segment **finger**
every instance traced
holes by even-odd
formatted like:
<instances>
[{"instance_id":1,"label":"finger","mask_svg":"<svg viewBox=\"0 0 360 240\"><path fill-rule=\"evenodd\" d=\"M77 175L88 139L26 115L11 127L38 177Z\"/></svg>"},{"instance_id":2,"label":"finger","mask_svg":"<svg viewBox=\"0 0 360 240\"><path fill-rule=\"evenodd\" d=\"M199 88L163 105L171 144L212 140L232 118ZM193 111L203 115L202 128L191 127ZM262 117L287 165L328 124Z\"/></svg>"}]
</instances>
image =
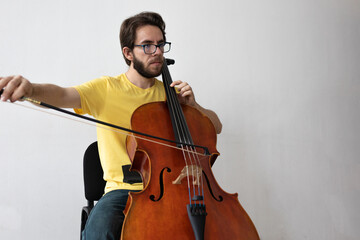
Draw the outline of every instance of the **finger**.
<instances>
[{"instance_id":1,"label":"finger","mask_svg":"<svg viewBox=\"0 0 360 240\"><path fill-rule=\"evenodd\" d=\"M192 89L190 85L186 85L182 86L176 87L178 89L177 93L181 95L183 95L185 92L190 91L192 92Z\"/></svg>"},{"instance_id":2,"label":"finger","mask_svg":"<svg viewBox=\"0 0 360 240\"><path fill-rule=\"evenodd\" d=\"M12 78L14 76L10 76L6 77L0 77L0 89L3 89Z\"/></svg>"},{"instance_id":3,"label":"finger","mask_svg":"<svg viewBox=\"0 0 360 240\"><path fill-rule=\"evenodd\" d=\"M30 92L31 88L30 90L31 85L30 82L21 76L18 76L17 78L19 82L18 83L17 87L14 90L12 95L10 99L13 102L19 100L23 97L25 96L29 96Z\"/></svg>"},{"instance_id":4,"label":"finger","mask_svg":"<svg viewBox=\"0 0 360 240\"><path fill-rule=\"evenodd\" d=\"M13 98L13 94L15 90L16 89L20 86L21 82L21 76L13 76L6 78L7 83L6 85L6 89L5 87L4 92L1 98L1 100L6 101L9 99L13 102L13 101L18 99Z\"/></svg>"},{"instance_id":5,"label":"finger","mask_svg":"<svg viewBox=\"0 0 360 240\"><path fill-rule=\"evenodd\" d=\"M181 80L177 80L173 82L170 84L170 87L173 87L177 85L179 85L183 82Z\"/></svg>"},{"instance_id":6,"label":"finger","mask_svg":"<svg viewBox=\"0 0 360 240\"><path fill-rule=\"evenodd\" d=\"M189 87L188 83L184 82L180 83L182 84L176 85L176 88L178 88L179 92L183 92L188 90L188 85Z\"/></svg>"},{"instance_id":7,"label":"finger","mask_svg":"<svg viewBox=\"0 0 360 240\"><path fill-rule=\"evenodd\" d=\"M181 91L181 95L182 97L191 96L193 95L193 92L190 90L182 92Z\"/></svg>"},{"instance_id":8,"label":"finger","mask_svg":"<svg viewBox=\"0 0 360 240\"><path fill-rule=\"evenodd\" d=\"M13 102L20 100L22 100L20 99L26 95L24 89L21 87L17 87L19 88L16 88L10 98L10 101Z\"/></svg>"},{"instance_id":9,"label":"finger","mask_svg":"<svg viewBox=\"0 0 360 240\"><path fill-rule=\"evenodd\" d=\"M0 88L4 90L3 91L1 95L1 100L3 101L7 101L9 99L10 93L11 95L10 89L6 89L8 88L6 87L8 84L13 78L13 76L8 76L6 77L2 77L2 79L0 81ZM6 88L4 88L5 86Z\"/></svg>"}]
</instances>

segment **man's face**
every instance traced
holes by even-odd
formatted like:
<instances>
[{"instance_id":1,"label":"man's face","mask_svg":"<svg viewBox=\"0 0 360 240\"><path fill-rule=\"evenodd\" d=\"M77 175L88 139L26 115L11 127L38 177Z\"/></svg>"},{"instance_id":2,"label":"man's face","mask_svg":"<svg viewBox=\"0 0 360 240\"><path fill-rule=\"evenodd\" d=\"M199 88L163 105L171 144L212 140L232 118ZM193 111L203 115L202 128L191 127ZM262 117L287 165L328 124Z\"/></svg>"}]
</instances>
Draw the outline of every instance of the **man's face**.
<instances>
[{"instance_id":1,"label":"man's face","mask_svg":"<svg viewBox=\"0 0 360 240\"><path fill-rule=\"evenodd\" d=\"M142 47L134 47L133 52L133 59L132 63L134 68L138 73L144 77L148 78L152 78L160 75L162 67L163 61L163 54L158 47L155 53L151 54L145 54ZM158 27L150 25L146 25L141 27L137 29L136 39L135 40L135 45L150 44L158 44L164 42L163 36L161 31Z\"/></svg>"}]
</instances>

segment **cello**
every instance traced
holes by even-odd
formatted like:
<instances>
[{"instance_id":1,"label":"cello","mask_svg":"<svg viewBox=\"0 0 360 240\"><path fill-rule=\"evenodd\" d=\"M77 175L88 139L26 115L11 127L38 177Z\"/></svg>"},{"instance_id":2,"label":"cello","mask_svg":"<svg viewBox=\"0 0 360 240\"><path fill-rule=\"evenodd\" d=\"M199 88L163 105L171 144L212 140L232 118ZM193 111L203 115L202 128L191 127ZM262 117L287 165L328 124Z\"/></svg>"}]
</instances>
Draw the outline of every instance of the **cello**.
<instances>
[{"instance_id":1,"label":"cello","mask_svg":"<svg viewBox=\"0 0 360 240\"><path fill-rule=\"evenodd\" d=\"M174 60L164 59L162 70L162 78L166 94L166 101L149 103L141 106L132 114L131 125L132 130L158 136L165 139L175 139L172 148L159 144L154 144L143 138L138 138L136 132L127 137L127 150L132 163L131 170L140 173L143 181L144 189L139 192L130 192L127 205L124 211L125 217L122 229L121 240L165 239L182 240L217 240L221 239L252 240L260 238L252 221L239 202L236 194L226 193L218 184L212 172L211 167L219 154L216 148L216 133L213 125L209 118L194 108L179 103L175 89L170 87L172 81L167 65L173 64Z\"/></svg>"},{"instance_id":2,"label":"cello","mask_svg":"<svg viewBox=\"0 0 360 240\"><path fill-rule=\"evenodd\" d=\"M167 101L145 104L135 111L132 117L132 130L73 113L48 104L25 97L21 99L58 111L106 126L133 133L127 140L127 145L129 156L132 161L132 170L139 172L143 178L144 190L137 193L130 193L126 209L121 239L125 240L140 239L194 239L198 240L231 239L260 239L256 229L250 218L240 204L237 198L237 194L230 194L223 191L217 183L210 169L219 154L216 149L216 135L214 127L209 119L199 111L189 106L179 104L175 90L169 87L172 80L166 64L164 62L162 72ZM156 138L160 144L154 145L148 138ZM170 148L168 144L169 140L174 145ZM166 63L174 62L167 59ZM4 90L0 89L0 96Z\"/></svg>"}]
</instances>

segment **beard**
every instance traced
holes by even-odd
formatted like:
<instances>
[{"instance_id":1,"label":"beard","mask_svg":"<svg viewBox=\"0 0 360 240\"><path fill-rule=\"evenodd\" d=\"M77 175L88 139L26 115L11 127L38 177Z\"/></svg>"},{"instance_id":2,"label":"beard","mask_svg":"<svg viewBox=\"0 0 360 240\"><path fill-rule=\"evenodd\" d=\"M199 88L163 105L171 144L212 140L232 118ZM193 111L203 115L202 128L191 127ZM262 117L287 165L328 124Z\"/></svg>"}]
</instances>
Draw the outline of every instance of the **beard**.
<instances>
[{"instance_id":1,"label":"beard","mask_svg":"<svg viewBox=\"0 0 360 240\"><path fill-rule=\"evenodd\" d=\"M146 69L144 63L137 59L134 54L133 61L133 65L135 70L142 76L146 78L153 78L159 76L161 73L162 69L156 72L152 72Z\"/></svg>"}]
</instances>

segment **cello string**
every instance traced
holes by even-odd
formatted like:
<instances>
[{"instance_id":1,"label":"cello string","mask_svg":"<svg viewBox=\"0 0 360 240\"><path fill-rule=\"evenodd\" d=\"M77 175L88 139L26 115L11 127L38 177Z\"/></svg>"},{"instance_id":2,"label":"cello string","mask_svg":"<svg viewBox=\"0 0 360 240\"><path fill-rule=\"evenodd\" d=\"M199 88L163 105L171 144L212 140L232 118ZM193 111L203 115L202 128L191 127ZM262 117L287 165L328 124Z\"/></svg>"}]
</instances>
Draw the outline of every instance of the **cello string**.
<instances>
[{"instance_id":1,"label":"cello string","mask_svg":"<svg viewBox=\"0 0 360 240\"><path fill-rule=\"evenodd\" d=\"M156 144L175 149L181 151L183 151L183 149L176 146L171 145L147 138L139 136L134 135L125 131L118 130L110 127L103 126L99 124L96 124L89 122L82 121L74 118L69 117L65 115L57 114L53 112L43 110L43 109L38 106L36 108L17 103L15 102L13 103L6 101L6 103L16 105L25 108L29 109L48 114L49 115L60 117L66 119L84 124L91 126L95 126L95 127L104 129L110 131L128 136L135 137L135 138L150 142ZM195 152L194 153L204 156L208 156L205 154ZM43 108L46 109L48 108Z\"/></svg>"},{"instance_id":2,"label":"cello string","mask_svg":"<svg viewBox=\"0 0 360 240\"><path fill-rule=\"evenodd\" d=\"M202 171L198 171L201 169L201 165L199 160L195 155L188 152L188 159L190 159L191 165L191 174L193 176L192 187L193 196L196 196L196 191L199 195L204 196L203 185ZM179 123L179 125L178 125L180 129L182 138L181 141L186 143L188 144L192 144L193 142L189 129L187 125L186 120L181 107L180 104L176 104L175 107L176 119ZM185 146L184 149L185 150L189 151L190 146ZM200 184L198 184L199 179L200 180ZM184 153L184 158L186 158L185 155ZM188 176L190 175L187 171ZM192 150L196 151L195 149Z\"/></svg>"},{"instance_id":3,"label":"cello string","mask_svg":"<svg viewBox=\"0 0 360 240\"><path fill-rule=\"evenodd\" d=\"M175 117L175 122L177 122L176 127L180 130L181 134L179 134L181 141L189 144L193 144L193 140L192 140L186 120L181 107L177 99L176 93L174 91L170 91L171 95L169 100L175 109L174 111ZM196 166L196 168L192 167L191 168L193 178L197 181L192 182L194 197L197 191L199 195L204 196L204 183L202 174L202 170L199 158L194 153L192 154L188 152L189 158L191 162L191 166ZM163 82L169 87L170 83L166 81L171 81L171 77L166 64L163 64L163 71L164 77ZM184 153L184 159L187 166L186 155ZM185 146L186 150L189 150L189 145ZM187 175L189 178L189 170L187 167ZM197 184L199 180L200 180L200 184ZM204 203L204 197L203 198L203 205ZM192 149L195 151L197 149Z\"/></svg>"},{"instance_id":4,"label":"cello string","mask_svg":"<svg viewBox=\"0 0 360 240\"><path fill-rule=\"evenodd\" d=\"M204 196L204 184L203 179L202 168L200 167L200 171L195 172L197 173L197 179L200 179L200 186L198 188L198 194L202 196ZM200 164L200 160L198 156L193 153L192 152L193 157L199 165L199 166L201 166ZM204 207L205 205L205 197L203 197L202 201L201 201ZM193 150L196 151L196 149Z\"/></svg>"},{"instance_id":5,"label":"cello string","mask_svg":"<svg viewBox=\"0 0 360 240\"><path fill-rule=\"evenodd\" d=\"M164 86L167 96L167 102L173 125L173 128L175 132L175 137L179 140L183 140L183 136L181 136L179 126L178 119L175 112L176 108L175 109L176 103L179 104L177 100L176 92L175 91L175 87L170 89L170 85L172 81L171 78L168 68L166 64L165 65L164 63L162 72L163 74L163 80ZM192 204L191 192L191 188L189 174L189 170L188 166L189 166L184 149L183 145L181 145L183 156L183 158L185 162L186 174L188 189L189 203Z\"/></svg>"},{"instance_id":6,"label":"cello string","mask_svg":"<svg viewBox=\"0 0 360 240\"><path fill-rule=\"evenodd\" d=\"M199 188L201 185L198 184L200 179L199 176L199 164L197 164L196 159L195 157L194 159L194 154L189 153L189 146L183 146L184 152L184 159L186 162L190 162L190 167L187 163L187 175L188 185L191 185L191 190L193 197L192 199L191 197L191 204L193 200L194 201L196 206L197 202L196 201L197 198L195 197L197 192L200 193ZM180 105L181 104L176 104L175 107L176 120L179 124L178 123L179 131L181 132L180 136L182 141L189 144L189 143L193 142L187 125L185 119L182 109ZM190 181L190 176L192 176L192 181ZM177 95L173 97L177 98Z\"/></svg>"},{"instance_id":7,"label":"cello string","mask_svg":"<svg viewBox=\"0 0 360 240\"><path fill-rule=\"evenodd\" d=\"M201 168L200 160L195 155L188 152L188 159L190 159L191 165L192 166L190 170L193 177L194 181L192 181L193 196L195 196L197 191L198 195L204 196L203 185L202 171L199 171ZM175 104L175 107L176 119L179 123L178 127L179 126L181 133L180 135L182 136L181 142L184 142L188 144L193 144L193 141L184 115L181 107L180 104ZM189 151L190 146L185 146L184 149L185 150ZM198 184L198 180L200 180L200 184ZM175 99L178 96L174 96ZM186 158L185 155L184 153L184 158ZM188 176L190 175L188 171ZM192 150L196 151L195 149Z\"/></svg>"},{"instance_id":8,"label":"cello string","mask_svg":"<svg viewBox=\"0 0 360 240\"><path fill-rule=\"evenodd\" d=\"M164 63L162 72L163 74L163 81L165 86L164 87L166 91L168 99L167 100L169 108L169 113L170 113L173 124L174 132L175 130L175 135L178 139L177 140L188 144L188 140L185 137L183 126L181 123L179 115L179 108L181 109L179 102L177 98L177 94L175 90L176 89L175 87L171 88L170 87L171 82L172 84L172 80L170 74L170 73L166 64L165 65ZM185 163L187 183L188 187L189 201L190 204L192 204L191 191L190 177L189 166L188 161L184 150L184 146L182 144L181 147L183 150L183 158ZM192 166L192 161L190 157L191 164L189 165Z\"/></svg>"}]
</instances>

